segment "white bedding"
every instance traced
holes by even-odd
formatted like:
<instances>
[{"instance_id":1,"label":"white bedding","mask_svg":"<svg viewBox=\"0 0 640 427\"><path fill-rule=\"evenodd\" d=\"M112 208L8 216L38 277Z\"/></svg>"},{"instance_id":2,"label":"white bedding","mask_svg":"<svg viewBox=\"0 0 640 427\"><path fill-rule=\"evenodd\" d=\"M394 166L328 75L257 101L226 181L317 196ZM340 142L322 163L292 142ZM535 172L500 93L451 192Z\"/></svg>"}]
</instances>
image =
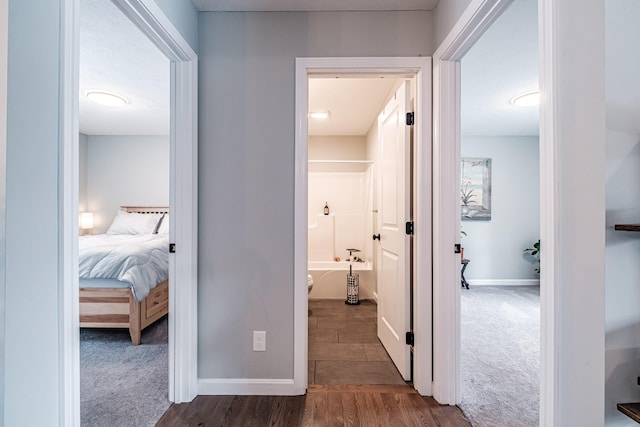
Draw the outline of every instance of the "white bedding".
<instances>
[{"instance_id":1,"label":"white bedding","mask_svg":"<svg viewBox=\"0 0 640 427\"><path fill-rule=\"evenodd\" d=\"M130 283L136 300L142 301L156 285L168 279L168 236L156 234L143 234L141 235L105 235L81 236L79 243L79 276L84 279L105 278L115 279Z\"/></svg>"}]
</instances>

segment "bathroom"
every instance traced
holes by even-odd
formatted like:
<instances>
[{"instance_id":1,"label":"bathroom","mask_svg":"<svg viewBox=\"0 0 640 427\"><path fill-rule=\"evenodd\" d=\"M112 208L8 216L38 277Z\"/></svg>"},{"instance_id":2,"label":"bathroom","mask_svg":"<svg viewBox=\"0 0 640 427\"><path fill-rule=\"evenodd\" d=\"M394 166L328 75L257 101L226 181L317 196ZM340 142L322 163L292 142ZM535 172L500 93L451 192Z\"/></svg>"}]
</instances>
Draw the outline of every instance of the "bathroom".
<instances>
[{"instance_id":1,"label":"bathroom","mask_svg":"<svg viewBox=\"0 0 640 427\"><path fill-rule=\"evenodd\" d=\"M309 79L308 179L308 270L313 282L313 287L309 294L309 299L345 299L347 291L347 274L350 268L359 274L359 298L376 300L375 248L372 236L377 233L376 199L378 180L376 174L376 162L379 150L378 143L378 116L393 93L401 83L402 79L386 77L366 78L323 77ZM351 263L348 249L358 249L351 255Z\"/></svg>"},{"instance_id":2,"label":"bathroom","mask_svg":"<svg viewBox=\"0 0 640 427\"><path fill-rule=\"evenodd\" d=\"M405 384L404 380L378 337L377 257L382 246L372 238L380 235L382 222L378 212L382 199L383 186L387 184L387 195L408 192L393 175L402 156L389 148L393 145L380 143L378 117L389 118L387 103L401 91L407 95L412 88L411 80L386 76L360 78L326 77L309 79L308 162L308 205L309 343L309 384ZM348 285L349 270L358 275L357 298L353 299L353 281ZM397 211L387 198L385 206ZM389 181L395 190L389 193Z\"/></svg>"}]
</instances>

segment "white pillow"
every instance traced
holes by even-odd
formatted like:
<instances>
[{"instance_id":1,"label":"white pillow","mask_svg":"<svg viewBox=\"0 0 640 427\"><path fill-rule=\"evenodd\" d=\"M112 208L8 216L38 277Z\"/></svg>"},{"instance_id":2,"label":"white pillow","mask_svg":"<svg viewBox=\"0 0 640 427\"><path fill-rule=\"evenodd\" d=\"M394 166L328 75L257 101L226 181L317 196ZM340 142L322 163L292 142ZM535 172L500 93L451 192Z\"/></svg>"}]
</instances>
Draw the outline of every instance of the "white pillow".
<instances>
[{"instance_id":1,"label":"white pillow","mask_svg":"<svg viewBox=\"0 0 640 427\"><path fill-rule=\"evenodd\" d=\"M168 213L163 216L163 217L159 227L158 226L157 234L169 234L169 224L170 218L169 220L169 215Z\"/></svg>"},{"instance_id":2,"label":"white pillow","mask_svg":"<svg viewBox=\"0 0 640 427\"><path fill-rule=\"evenodd\" d=\"M131 213L119 210L107 232L108 235L125 235L148 234L152 234L155 230L161 215L159 214L151 214Z\"/></svg>"}]
</instances>

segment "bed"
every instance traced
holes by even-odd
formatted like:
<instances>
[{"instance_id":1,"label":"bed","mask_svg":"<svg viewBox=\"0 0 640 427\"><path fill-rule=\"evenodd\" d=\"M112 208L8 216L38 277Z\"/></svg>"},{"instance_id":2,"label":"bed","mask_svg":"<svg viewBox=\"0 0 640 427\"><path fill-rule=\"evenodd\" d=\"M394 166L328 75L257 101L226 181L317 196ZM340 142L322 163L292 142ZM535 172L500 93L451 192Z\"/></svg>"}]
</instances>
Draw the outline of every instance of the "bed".
<instances>
[{"instance_id":1,"label":"bed","mask_svg":"<svg viewBox=\"0 0 640 427\"><path fill-rule=\"evenodd\" d=\"M79 295L81 328L128 328L133 345L140 345L141 331L168 313L168 207L144 207L122 206L121 212L149 215L149 224L153 221L151 216L162 219L149 235L117 235L118 230L110 236L106 235L81 237L79 254L80 266L80 286ZM148 271L131 269L130 266L114 268L111 263L112 257L109 246L113 241L132 252L131 259L143 259L145 263L153 264ZM88 262L91 257L100 259L89 267ZM165 222L162 230L157 229ZM137 261L127 261L132 265ZM139 250L137 245L144 247Z\"/></svg>"}]
</instances>

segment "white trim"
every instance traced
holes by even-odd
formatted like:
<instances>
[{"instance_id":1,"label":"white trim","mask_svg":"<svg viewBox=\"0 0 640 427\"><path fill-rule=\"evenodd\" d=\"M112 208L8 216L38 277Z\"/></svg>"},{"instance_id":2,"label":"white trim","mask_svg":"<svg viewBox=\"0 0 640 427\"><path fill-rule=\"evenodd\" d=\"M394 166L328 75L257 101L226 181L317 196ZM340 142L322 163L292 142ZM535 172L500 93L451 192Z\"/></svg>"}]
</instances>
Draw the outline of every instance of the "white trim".
<instances>
[{"instance_id":1,"label":"white trim","mask_svg":"<svg viewBox=\"0 0 640 427\"><path fill-rule=\"evenodd\" d=\"M433 214L433 349L434 369L433 396L440 404L456 404L459 387L459 360L460 332L459 328L460 310L460 286L450 286L460 282L459 255L454 253L454 245L459 237L459 206L457 192L451 190L457 185L459 165L455 160L459 155L455 152L459 144L459 121L456 122L456 108L459 112L459 94L456 79L459 74L459 63L452 61L439 61L434 58L434 102L434 117Z\"/></svg>"},{"instance_id":2,"label":"white trim","mask_svg":"<svg viewBox=\"0 0 640 427\"><path fill-rule=\"evenodd\" d=\"M241 378L237 379L233 378L229 379L204 379L200 378L197 383L199 395L281 395L288 396L301 394L295 392L294 379L249 379Z\"/></svg>"},{"instance_id":3,"label":"white trim","mask_svg":"<svg viewBox=\"0 0 640 427\"><path fill-rule=\"evenodd\" d=\"M541 98L540 119L540 197L541 239L544 243L544 250L540 254L540 263L545 267L541 269L540 312L541 323L540 354L541 371L540 396L540 426L557 426L559 418L559 381L556 371L558 364L558 346L556 342L557 318L556 314L559 308L556 303L557 284L561 283L556 265L558 251L558 216L559 208L557 182L558 173L557 168L557 123L556 50L558 45L556 32L557 0L538 0L539 56L539 74Z\"/></svg>"},{"instance_id":4,"label":"white trim","mask_svg":"<svg viewBox=\"0 0 640 427\"><path fill-rule=\"evenodd\" d=\"M305 59L297 58L295 73L295 135L294 212L294 343L294 394L298 395L306 393L308 381L308 307L307 272L308 249L307 245L308 219L307 193L308 189L308 145L307 141L308 129L307 111L308 107L308 89L307 74L311 64Z\"/></svg>"},{"instance_id":5,"label":"white trim","mask_svg":"<svg viewBox=\"0 0 640 427\"><path fill-rule=\"evenodd\" d=\"M475 280L471 280L467 280L470 286L536 286L540 284L540 279L481 279Z\"/></svg>"},{"instance_id":6,"label":"white trim","mask_svg":"<svg viewBox=\"0 0 640 427\"><path fill-rule=\"evenodd\" d=\"M169 345L169 399L177 403L192 400L197 392L197 139L197 56L153 0L112 0L116 5L145 33L172 62L171 139L172 160L170 186L171 227L170 234L178 246L178 251L173 258L171 271L175 286L170 286ZM78 112L79 60L78 37L79 17L78 0L62 0L61 76L60 153L60 218L59 231L60 251L59 265L61 290L59 303L61 352L60 357L60 425L80 426L79 373L79 324L77 264L78 160ZM179 150L175 141L180 141Z\"/></svg>"},{"instance_id":7,"label":"white trim","mask_svg":"<svg viewBox=\"0 0 640 427\"><path fill-rule=\"evenodd\" d=\"M4 272L6 272L6 173L7 105L7 88L8 42L8 0L0 0L0 295L6 295L6 278ZM0 305L0 365L5 367L5 352L6 298L2 297ZM3 369L0 375L0 414L5 414L5 374Z\"/></svg>"},{"instance_id":8,"label":"white trim","mask_svg":"<svg viewBox=\"0 0 640 427\"><path fill-rule=\"evenodd\" d=\"M79 355L79 298L78 275L78 198L79 164L78 156L79 146L78 94L79 80L79 0L64 0L61 4L60 88L59 163L59 184L61 188L59 203L58 223L59 259L59 338L60 345L59 364L60 405L59 424L66 426L80 426L80 378Z\"/></svg>"},{"instance_id":9,"label":"white trim","mask_svg":"<svg viewBox=\"0 0 640 427\"><path fill-rule=\"evenodd\" d=\"M414 324L416 344L414 348L414 385L420 394L430 395L432 379L431 298L431 172L431 133L429 129L431 122L431 106L429 101L431 93L430 71L431 59L422 57L410 57L382 58L297 58L295 74L295 174L294 209L294 394L303 394L307 387L307 311L308 307L307 294L307 132L308 87L307 78L309 73L338 72L352 72L359 75L378 72L389 72L395 74L416 76L416 107L420 113L420 121L416 121L416 155L415 190L418 197L416 201L416 232L414 243L416 251L414 267Z\"/></svg>"}]
</instances>

